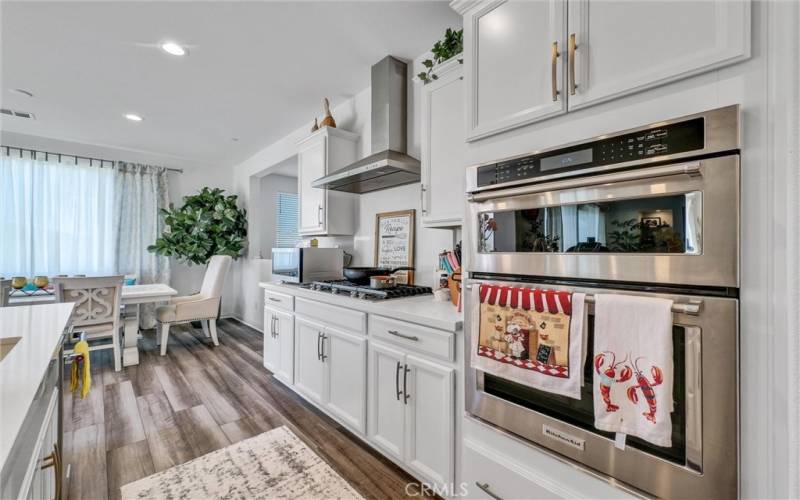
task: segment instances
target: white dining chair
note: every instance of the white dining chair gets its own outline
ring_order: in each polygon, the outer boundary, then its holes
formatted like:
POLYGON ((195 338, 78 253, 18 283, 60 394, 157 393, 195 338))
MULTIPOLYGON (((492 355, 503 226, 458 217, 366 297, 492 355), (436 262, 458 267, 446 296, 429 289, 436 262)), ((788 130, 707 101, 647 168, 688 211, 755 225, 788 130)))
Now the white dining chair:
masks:
POLYGON ((166 355, 170 325, 200 321, 205 335, 211 338, 215 346, 219 346, 216 321, 218 319, 223 285, 232 260, 230 256, 216 255, 211 257, 206 270, 200 292, 194 295, 171 298, 168 305, 160 306, 156 309, 156 318, 159 325, 158 339, 160 343, 160 356, 166 355))
POLYGON ((121 321, 120 317, 121 291, 124 276, 109 276, 107 277, 73 277, 69 278, 59 277, 54 278, 54 285, 56 301, 62 303, 73 302, 74 306, 70 320, 74 334, 85 333, 85 339, 90 342, 90 350, 113 349, 115 371, 121 371, 121 352, 120 335, 121 321), (111 338, 111 343, 92 345, 93 341, 111 338))

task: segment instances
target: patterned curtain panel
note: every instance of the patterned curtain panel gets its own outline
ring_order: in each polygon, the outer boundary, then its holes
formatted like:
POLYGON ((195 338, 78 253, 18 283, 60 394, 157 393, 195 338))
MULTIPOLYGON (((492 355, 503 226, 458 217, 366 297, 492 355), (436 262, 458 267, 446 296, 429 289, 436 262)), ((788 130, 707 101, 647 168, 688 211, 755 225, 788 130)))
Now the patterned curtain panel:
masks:
MULTIPOLYGON (((137 284, 168 283, 170 279, 170 271, 169 258, 148 252, 147 247, 153 244, 163 230, 164 225, 160 210, 169 206, 167 170, 165 168, 117 161, 117 169, 115 195, 115 211, 118 222, 116 229, 117 262, 115 266, 119 273, 136 276, 137 284)), ((156 325, 153 305, 141 305, 140 328, 152 328, 156 325)))

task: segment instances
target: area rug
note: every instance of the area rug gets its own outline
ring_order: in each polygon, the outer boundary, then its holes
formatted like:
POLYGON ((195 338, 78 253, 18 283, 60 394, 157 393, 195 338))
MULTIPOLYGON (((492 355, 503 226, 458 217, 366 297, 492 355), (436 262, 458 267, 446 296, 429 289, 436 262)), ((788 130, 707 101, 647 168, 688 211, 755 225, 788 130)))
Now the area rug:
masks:
POLYGON ((121 493, 123 499, 313 499, 362 499, 360 495, 339 475, 285 426, 277 428, 199 457, 190 461, 122 486, 121 493))

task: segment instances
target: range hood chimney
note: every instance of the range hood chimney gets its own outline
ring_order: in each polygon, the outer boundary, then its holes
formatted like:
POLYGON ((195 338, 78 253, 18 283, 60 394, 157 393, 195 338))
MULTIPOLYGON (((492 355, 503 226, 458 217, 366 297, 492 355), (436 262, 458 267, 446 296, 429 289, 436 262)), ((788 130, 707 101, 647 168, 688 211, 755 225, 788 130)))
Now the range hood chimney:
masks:
POLYGON ((407 64, 391 56, 387 56, 371 68, 371 140, 372 154, 330 175, 323 177, 312 182, 312 187, 360 194, 416 182, 420 182, 420 161, 406 154, 407 146, 407 64))

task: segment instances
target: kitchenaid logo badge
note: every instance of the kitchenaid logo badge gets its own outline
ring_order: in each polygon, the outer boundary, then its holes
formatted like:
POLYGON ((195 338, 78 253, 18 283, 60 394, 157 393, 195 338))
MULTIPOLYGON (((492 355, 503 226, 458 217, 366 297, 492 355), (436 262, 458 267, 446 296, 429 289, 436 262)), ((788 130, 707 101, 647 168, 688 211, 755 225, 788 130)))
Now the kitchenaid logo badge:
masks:
POLYGON ((582 451, 585 449, 585 440, 579 438, 555 429, 547 425, 543 425, 543 434, 550 438, 561 442, 582 451))

